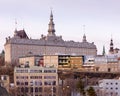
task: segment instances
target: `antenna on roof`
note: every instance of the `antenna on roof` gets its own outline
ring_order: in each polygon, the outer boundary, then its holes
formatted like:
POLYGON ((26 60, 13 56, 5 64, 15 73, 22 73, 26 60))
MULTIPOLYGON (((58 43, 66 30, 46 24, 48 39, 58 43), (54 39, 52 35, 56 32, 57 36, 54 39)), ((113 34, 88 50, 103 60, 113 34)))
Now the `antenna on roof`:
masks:
POLYGON ((17 21, 15 17, 15 30, 17 30, 17 21))

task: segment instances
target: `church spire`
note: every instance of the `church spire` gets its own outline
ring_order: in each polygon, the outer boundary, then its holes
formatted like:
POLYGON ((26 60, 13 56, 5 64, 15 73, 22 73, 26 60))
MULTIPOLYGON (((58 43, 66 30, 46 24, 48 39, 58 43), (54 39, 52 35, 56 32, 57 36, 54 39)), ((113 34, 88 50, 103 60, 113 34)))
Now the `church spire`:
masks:
POLYGON ((48 25, 49 29, 48 27, 48 36, 55 36, 55 32, 54 25, 55 25, 53 21, 53 14, 51 9, 50 20, 50 21, 48 25))
POLYGON ((85 33, 83 37, 83 42, 87 42, 85 33))
POLYGON ((103 46, 103 50, 102 54, 104 57, 105 53, 105 46, 103 46))
POLYGON ((85 27, 87 26, 83 25, 83 31, 84 33, 82 42, 87 42, 85 32, 85 27))
POLYGON ((109 53, 113 54, 114 52, 113 43, 113 39, 111 37, 110 46, 109 53))

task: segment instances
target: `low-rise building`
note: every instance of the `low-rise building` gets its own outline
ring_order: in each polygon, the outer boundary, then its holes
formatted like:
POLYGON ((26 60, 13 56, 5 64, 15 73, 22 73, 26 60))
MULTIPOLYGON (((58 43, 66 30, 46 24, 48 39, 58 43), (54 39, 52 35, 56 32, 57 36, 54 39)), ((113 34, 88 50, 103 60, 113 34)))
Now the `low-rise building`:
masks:
POLYGON ((17 96, 21 96, 25 95, 32 96, 57 96, 58 91, 57 87, 58 89, 58 78, 57 69, 55 68, 40 67, 36 66, 31 66, 33 67, 24 68, 26 67, 22 68, 24 67, 16 67, 14 70, 14 82, 16 87, 18 88, 19 92, 17 92, 17 96))
POLYGON ((80 55, 58 55, 58 68, 60 69, 64 68, 62 69, 82 69, 83 61, 83 59, 84 57, 80 55))
POLYGON ((120 96, 120 79, 102 79, 104 80, 100 80, 98 83, 100 88, 99 87, 99 91, 102 95, 98 95, 100 96, 120 96), (103 94, 104 94, 105 95, 103 95, 103 94))
POLYGON ((119 66, 118 57, 115 55, 107 55, 105 56, 99 56, 95 57, 95 69, 96 71, 105 72, 119 72, 120 67, 119 66))
POLYGON ((24 66, 27 67, 37 66, 42 67, 53 67, 59 69, 82 69, 83 61, 84 57, 80 55, 38 55, 28 54, 25 56, 23 56, 19 58, 19 64, 23 66, 24 68, 24 66))

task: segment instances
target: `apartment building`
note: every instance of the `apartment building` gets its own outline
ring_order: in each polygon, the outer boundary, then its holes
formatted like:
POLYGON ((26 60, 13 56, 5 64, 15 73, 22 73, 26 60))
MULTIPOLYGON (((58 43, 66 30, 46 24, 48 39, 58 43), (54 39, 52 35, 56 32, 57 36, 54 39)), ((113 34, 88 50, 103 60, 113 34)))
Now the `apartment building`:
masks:
POLYGON ((15 85, 18 90, 18 93, 17 91, 16 96, 26 96, 24 95, 33 96, 59 96, 57 95, 58 93, 58 77, 57 70, 56 68, 42 67, 37 66, 34 66, 30 67, 15 67, 14 72, 14 81, 15 85))

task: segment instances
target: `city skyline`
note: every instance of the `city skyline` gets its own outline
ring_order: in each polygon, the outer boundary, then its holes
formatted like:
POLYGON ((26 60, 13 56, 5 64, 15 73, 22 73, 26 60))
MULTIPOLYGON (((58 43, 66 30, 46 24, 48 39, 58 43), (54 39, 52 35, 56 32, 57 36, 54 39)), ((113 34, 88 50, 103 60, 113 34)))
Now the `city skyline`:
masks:
POLYGON ((23 29, 24 28, 29 37, 33 38, 34 39, 39 39, 43 33, 45 35, 47 34, 49 19, 51 8, 52 8, 54 19, 56 34, 57 35, 62 35, 63 39, 66 40, 72 40, 81 42, 82 40, 83 35, 86 34, 88 43, 89 42, 94 42, 97 47, 98 51, 98 54, 102 54, 103 45, 107 49, 106 52, 107 54, 110 42, 111 37, 113 38, 114 46, 119 48, 119 33, 120 27, 119 29, 120 21, 119 23, 120 18, 120 14, 119 10, 120 6, 119 5, 120 1, 116 0, 116 2, 112 0, 84 0, 65 0, 67 1, 59 0, 35 0, 37 1, 29 0, 25 0, 27 1, 21 0, 1 0, 0 3, 0 9, 1 13, 0 18, 0 48, 1 51, 4 48, 5 38, 9 36, 13 37, 15 28, 19 30, 23 29), (85 28, 83 28, 83 25, 85 25, 85 28), (14 23, 17 22, 17 24, 14 23))

